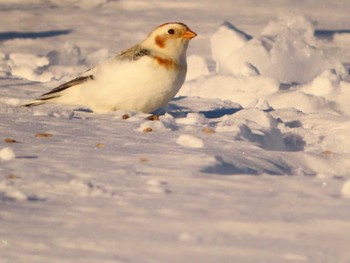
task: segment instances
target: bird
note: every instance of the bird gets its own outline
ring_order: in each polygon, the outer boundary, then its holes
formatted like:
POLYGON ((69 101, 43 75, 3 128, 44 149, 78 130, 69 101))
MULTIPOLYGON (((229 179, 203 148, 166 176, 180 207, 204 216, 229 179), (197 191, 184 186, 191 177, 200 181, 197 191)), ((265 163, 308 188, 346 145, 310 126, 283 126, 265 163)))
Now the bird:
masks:
POLYGON ((111 57, 85 72, 79 76, 43 94, 36 99, 21 105, 27 107, 32 107, 47 103, 51 103, 71 105, 77 105, 88 108, 94 112, 99 113, 106 113, 118 110, 147 113, 151 113, 167 105, 170 100, 175 96, 185 81, 187 70, 186 53, 188 46, 190 40, 198 35, 185 24, 180 22, 170 22, 159 25, 142 42, 111 57))

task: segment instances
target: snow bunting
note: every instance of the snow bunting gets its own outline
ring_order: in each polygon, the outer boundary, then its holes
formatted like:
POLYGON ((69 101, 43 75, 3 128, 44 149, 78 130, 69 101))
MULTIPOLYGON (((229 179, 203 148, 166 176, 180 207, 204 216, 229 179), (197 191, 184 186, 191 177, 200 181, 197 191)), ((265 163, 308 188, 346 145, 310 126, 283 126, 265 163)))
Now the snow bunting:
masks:
POLYGON ((117 110, 138 111, 146 113, 152 112, 164 106, 174 97, 181 87, 185 80, 187 69, 186 56, 186 52, 188 45, 190 39, 194 38, 197 34, 189 29, 184 23, 167 23, 159 26, 153 30, 143 42, 130 48, 103 62, 74 79, 57 87, 50 91, 42 95, 38 98, 23 105, 28 107, 35 106, 46 103, 54 103, 85 106, 96 112, 108 112, 117 110))

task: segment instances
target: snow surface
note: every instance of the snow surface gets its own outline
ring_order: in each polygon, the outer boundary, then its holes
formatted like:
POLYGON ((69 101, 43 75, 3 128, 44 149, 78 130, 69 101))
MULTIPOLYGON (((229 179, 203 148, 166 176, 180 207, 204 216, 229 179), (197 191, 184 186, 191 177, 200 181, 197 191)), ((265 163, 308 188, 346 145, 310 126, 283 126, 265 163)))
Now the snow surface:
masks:
POLYGON ((29 262, 221 262, 269 263, 296 262, 350 263, 350 209, 350 79, 349 75, 350 55, 349 1, 285 1, 190 1, 122 0, 48 0, 0 0, 0 136, 0 263, 29 262), (199 34, 189 46, 187 80, 180 92, 163 111, 158 121, 146 119, 149 115, 132 112, 98 114, 68 106, 48 105, 28 109, 19 107, 22 102, 29 100, 78 75, 107 57, 140 41, 156 26, 167 21, 183 21, 199 34))

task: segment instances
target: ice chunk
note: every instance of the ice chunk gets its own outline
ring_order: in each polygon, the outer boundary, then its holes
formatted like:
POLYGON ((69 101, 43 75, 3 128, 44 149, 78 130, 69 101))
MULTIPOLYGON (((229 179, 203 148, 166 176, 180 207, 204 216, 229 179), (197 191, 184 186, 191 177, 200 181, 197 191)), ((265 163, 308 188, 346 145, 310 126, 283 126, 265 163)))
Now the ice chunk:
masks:
POLYGON ((312 80, 323 71, 332 67, 331 65, 321 50, 309 44, 302 33, 291 29, 286 29, 277 35, 273 46, 270 52, 271 67, 267 75, 274 77, 285 83, 305 83, 312 80))
POLYGON ((53 77, 53 75, 49 72, 37 73, 36 69, 34 69, 28 66, 17 66, 19 67, 14 67, 11 72, 13 74, 12 75, 20 77, 26 79, 34 81, 45 82, 50 81, 53 77))
POLYGON ((271 20, 266 27, 262 31, 261 35, 270 36, 276 36, 285 31, 286 30, 291 30, 297 32, 304 37, 305 40, 309 43, 315 43, 314 32, 314 22, 304 16, 300 15, 296 13, 286 13, 281 15, 275 20, 271 20))
POLYGON ((248 62, 245 62, 245 65, 242 66, 242 69, 240 73, 244 76, 256 76, 260 75, 260 72, 259 71, 255 66, 248 62))
POLYGON ((11 74, 25 79, 36 81, 47 81, 51 80, 53 76, 50 72, 44 72, 39 69, 49 64, 48 59, 44 56, 34 55, 36 54, 22 53, 13 53, 9 55, 8 65, 11 69, 11 74))
POLYGON ((276 20, 270 22, 263 31, 261 35, 249 40, 227 26, 223 25, 218 30, 213 36, 211 42, 213 59, 217 62, 218 68, 218 72, 244 76, 259 75, 275 78, 282 83, 306 83, 311 81, 325 70, 333 68, 345 72, 343 67, 337 59, 328 57, 323 53, 322 49, 317 47, 317 42, 314 36, 314 28, 312 23, 306 18, 302 16, 292 14, 287 16, 282 16, 276 20), (241 38, 241 41, 236 40, 241 38))
POLYGON ((217 62, 217 71, 219 72, 225 70, 221 68, 223 66, 222 63, 231 53, 244 45, 252 37, 238 29, 233 25, 228 22, 224 22, 216 31, 211 38, 211 50, 213 59, 217 62))
POLYGON ((22 66, 27 66, 33 69, 34 69, 38 67, 42 67, 48 65, 49 63, 48 59, 44 56, 39 56, 34 54, 26 53, 13 53, 9 55, 10 63, 11 67, 22 66))
POLYGON ((270 57, 269 53, 271 46, 270 39, 263 37, 259 39, 257 38, 252 39, 243 46, 233 52, 225 59, 221 60, 221 72, 232 73, 234 74, 247 75, 247 64, 254 68, 257 73, 267 76, 271 66, 270 61, 270 57))
POLYGON ((335 70, 327 70, 317 77, 310 83, 302 87, 301 90, 302 90, 307 93, 310 94, 318 96, 325 96, 329 94, 333 91, 338 87, 340 83, 340 79, 339 78, 336 74, 335 70))

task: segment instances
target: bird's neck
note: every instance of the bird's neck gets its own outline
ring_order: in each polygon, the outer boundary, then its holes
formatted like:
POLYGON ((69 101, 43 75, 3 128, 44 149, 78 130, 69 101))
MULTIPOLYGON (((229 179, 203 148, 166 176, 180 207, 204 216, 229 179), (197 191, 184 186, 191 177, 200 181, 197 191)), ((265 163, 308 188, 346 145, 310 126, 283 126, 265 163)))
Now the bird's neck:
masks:
POLYGON ((145 48, 150 51, 150 55, 153 56, 159 57, 165 60, 171 60, 176 64, 182 66, 186 66, 186 54, 188 43, 186 43, 180 46, 174 47, 176 46, 169 46, 166 48, 158 48, 150 47, 145 43, 143 43, 147 45, 141 45, 145 48))

